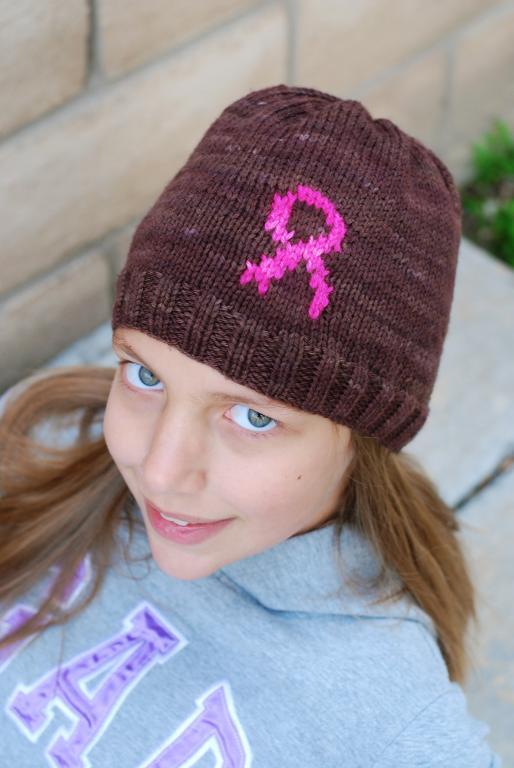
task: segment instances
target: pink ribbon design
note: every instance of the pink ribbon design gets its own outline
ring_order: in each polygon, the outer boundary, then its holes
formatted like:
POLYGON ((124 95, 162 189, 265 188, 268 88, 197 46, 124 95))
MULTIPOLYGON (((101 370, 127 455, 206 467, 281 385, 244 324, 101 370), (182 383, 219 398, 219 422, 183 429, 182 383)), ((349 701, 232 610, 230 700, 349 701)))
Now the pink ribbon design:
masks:
POLYGON ((258 292, 262 295, 266 293, 273 278, 280 280, 284 275, 286 268, 293 272, 304 258, 306 267, 311 274, 309 284, 314 290, 314 296, 310 304, 308 314, 311 319, 316 319, 328 304, 333 287, 328 285, 325 278, 329 273, 322 259, 322 255, 341 250, 341 243, 346 231, 346 225, 331 201, 319 191, 308 186, 298 185, 296 193, 289 190, 285 195, 275 194, 270 212, 264 226, 266 231, 273 230, 272 237, 274 241, 283 245, 276 250, 274 258, 262 253, 260 264, 256 264, 247 260, 245 269, 240 278, 240 284, 245 284, 255 279, 258 284, 258 292), (330 231, 315 238, 311 235, 308 241, 302 241, 292 244, 288 241, 296 234, 286 228, 296 199, 323 210, 330 231))

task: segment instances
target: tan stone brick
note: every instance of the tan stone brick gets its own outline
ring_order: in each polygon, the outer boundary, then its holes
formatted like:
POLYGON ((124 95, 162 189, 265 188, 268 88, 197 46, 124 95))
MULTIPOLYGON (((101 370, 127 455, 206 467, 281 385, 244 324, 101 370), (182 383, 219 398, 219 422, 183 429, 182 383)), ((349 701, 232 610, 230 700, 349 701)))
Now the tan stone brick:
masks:
POLYGON ((0 104, 0 136, 5 134, 64 102, 81 90, 86 75, 89 19, 87 0, 17 0, 0 0, 0 104))
POLYGON ((101 52, 101 57, 104 70, 111 76, 131 69, 156 56, 198 36, 213 26, 217 25, 256 4, 255 0, 166 0, 100 0, 98 8, 101 52))
POLYGON ((297 25, 295 82, 321 88, 343 96, 351 89, 416 53, 433 44, 485 9, 496 4, 497 0, 448 0, 436 3, 414 0, 407 2, 392 2, 388 0, 322 0, 299 0, 297 25))
POLYGON ((86 98, 0 147, 0 207, 3 217, 0 271, 3 292, 48 269, 67 253, 85 244, 92 243, 114 229, 121 227, 148 208, 166 183, 180 168, 209 125, 229 103, 249 91, 285 80, 287 63, 287 19, 280 7, 269 6, 208 37, 201 45, 192 46, 163 63, 156 64, 86 98))
POLYGON ((439 129, 441 124, 448 65, 446 50, 436 49, 402 69, 393 73, 384 81, 360 93, 359 97, 375 118, 385 117, 398 124, 403 130, 419 139, 428 146, 435 149, 439 138, 439 129))
POLYGON ((108 286, 108 270, 102 253, 98 250, 91 250, 8 297, 0 305, 0 356, 10 364, 0 367, 0 391, 18 381, 80 336, 91 331, 110 316, 111 307, 108 286))
POLYGON ((495 118, 510 115, 514 102, 514 9, 511 5, 499 10, 482 21, 471 26, 456 42, 454 84, 448 142, 449 146, 449 154, 456 165, 469 165, 470 145, 485 131, 490 129, 495 118))
POLYGON ((109 254, 113 269, 113 272, 116 276, 121 270, 125 263, 132 238, 137 225, 135 223, 126 227, 115 235, 110 241, 109 254))

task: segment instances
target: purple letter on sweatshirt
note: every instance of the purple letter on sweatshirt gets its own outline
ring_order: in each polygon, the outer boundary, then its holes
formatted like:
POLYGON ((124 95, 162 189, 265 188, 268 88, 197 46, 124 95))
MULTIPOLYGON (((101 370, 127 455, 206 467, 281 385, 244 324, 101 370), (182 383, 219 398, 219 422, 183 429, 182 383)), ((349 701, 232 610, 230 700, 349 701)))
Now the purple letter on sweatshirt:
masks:
POLYGON ((53 717, 52 708, 58 707, 70 716, 73 726, 66 732, 59 728, 46 753, 51 764, 64 768, 87 768, 89 761, 85 756, 106 728, 128 694, 156 662, 163 663, 173 652, 177 652, 186 642, 182 636, 169 627, 152 606, 143 603, 124 620, 126 630, 71 660, 65 666, 52 670, 31 688, 17 687, 8 705, 8 712, 31 741, 36 741, 53 717), (101 684, 96 686, 94 693, 87 692, 86 683, 107 666, 107 671, 101 684))
POLYGON ((243 728, 236 713, 231 694, 230 686, 228 682, 213 687, 204 695, 197 699, 198 708, 196 712, 173 736, 170 743, 153 758, 150 763, 145 763, 145 768, 178 768, 186 764, 192 765, 205 753, 212 750, 216 758, 216 765, 225 768, 248 768, 251 763, 251 750, 243 728))

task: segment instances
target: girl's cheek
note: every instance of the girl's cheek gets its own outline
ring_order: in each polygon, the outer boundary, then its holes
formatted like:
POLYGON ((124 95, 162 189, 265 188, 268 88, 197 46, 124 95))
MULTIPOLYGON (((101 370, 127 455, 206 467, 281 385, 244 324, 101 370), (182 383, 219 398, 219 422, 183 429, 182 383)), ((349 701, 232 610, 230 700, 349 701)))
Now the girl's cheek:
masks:
POLYGON ((131 415, 113 399, 109 399, 104 413, 103 430, 104 440, 109 451, 116 463, 123 461, 124 464, 132 452, 132 439, 133 427, 131 415))

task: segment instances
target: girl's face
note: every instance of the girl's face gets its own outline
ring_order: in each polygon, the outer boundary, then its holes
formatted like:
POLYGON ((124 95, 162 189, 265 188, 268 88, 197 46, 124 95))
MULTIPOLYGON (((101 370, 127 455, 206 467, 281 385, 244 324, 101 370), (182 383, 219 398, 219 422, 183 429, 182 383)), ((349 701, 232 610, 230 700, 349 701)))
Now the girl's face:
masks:
POLYGON ((230 563, 267 549, 287 538, 319 527, 333 515, 353 451, 350 442, 350 429, 341 425, 337 431, 330 420, 266 398, 256 391, 232 381, 212 367, 192 359, 171 346, 134 329, 117 329, 112 344, 121 363, 113 380, 104 416, 104 435, 109 452, 141 510, 145 523, 153 556, 161 570, 180 579, 202 578, 230 563), (165 512, 196 516, 208 522, 232 518, 228 524, 203 541, 194 544, 171 541, 156 530, 147 513, 145 499, 165 512), (129 344, 134 352, 124 351, 116 339, 129 344))

